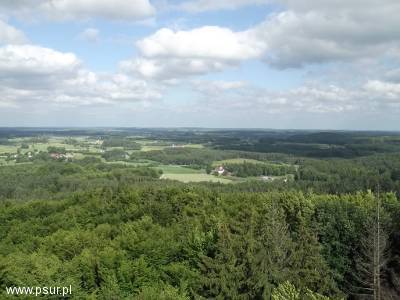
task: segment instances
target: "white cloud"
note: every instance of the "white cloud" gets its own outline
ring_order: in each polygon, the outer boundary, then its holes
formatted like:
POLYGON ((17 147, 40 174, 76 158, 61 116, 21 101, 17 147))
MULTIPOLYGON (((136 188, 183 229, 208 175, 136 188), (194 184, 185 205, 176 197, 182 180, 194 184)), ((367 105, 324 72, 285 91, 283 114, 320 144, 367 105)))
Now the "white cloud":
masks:
POLYGON ((80 70, 76 77, 64 81, 62 86, 60 86, 58 91, 54 94, 56 102, 67 103, 73 105, 111 104, 126 102, 142 102, 153 101, 161 98, 161 94, 157 87, 151 86, 145 81, 132 78, 122 74, 98 74, 85 70, 80 70))
POLYGON ((383 76, 386 80, 394 82, 400 82, 400 68, 396 68, 392 69, 385 71, 383 76))
POLYGON ((129 1, 123 0, 44 0, 31 1, 23 0, 15 0, 13 1, 1 1, 0 6, 5 10, 18 16, 31 16, 35 14, 44 14, 47 18, 57 20, 76 19, 78 20, 98 17, 113 20, 121 20, 134 21, 141 20, 152 17, 155 13, 155 9, 148 0, 133 0, 129 1))
POLYGON ((151 36, 137 42, 137 46, 143 55, 147 57, 170 57, 193 58, 209 58, 234 61, 258 57, 263 50, 263 45, 256 42, 251 39, 251 32, 234 32, 229 29, 215 26, 208 26, 186 31, 175 31, 165 28, 161 29, 151 36))
POLYGON ((22 44, 27 42, 27 38, 25 37, 24 33, 13 27, 4 22, 4 21, 0 20, 0 44, 22 44))
POLYGON ((97 43, 99 42, 100 34, 99 30, 95 28, 86 28, 84 31, 79 34, 79 37, 84 40, 90 43, 97 43))
POLYGON ((69 18, 77 19, 82 18, 100 17, 109 19, 138 20, 151 17, 155 13, 154 9, 148 0, 133 0, 135 1, 117 0, 110 1, 108 0, 54 0, 48 2, 43 5, 43 9, 50 14, 56 13, 56 17, 69 18))
POLYGON ((143 80, 133 78, 123 74, 97 73, 84 69, 80 61, 74 54, 60 52, 52 49, 31 45, 9 45, 0 48, 0 79, 1 105, 9 107, 17 106, 23 103, 33 103, 41 104, 46 103, 50 106, 64 105, 71 106, 101 104, 114 104, 120 102, 130 103, 154 101, 161 98, 160 88, 150 84, 143 80))
POLYGON ((120 69, 126 73, 134 73, 144 77, 165 80, 174 79, 182 77, 205 74, 214 71, 221 71, 228 66, 227 62, 210 59, 173 58, 150 59, 142 58, 138 58, 132 60, 122 61, 120 64, 120 69))
POLYGON ((384 82, 385 81, 375 80, 371 80, 366 83, 364 87, 366 91, 372 93, 376 96, 385 99, 393 100, 399 104, 400 104, 400 83, 384 82))
POLYGON ((225 81, 221 80, 215 81, 196 80, 192 82, 192 86, 194 90, 212 97, 221 95, 221 93, 224 93, 235 92, 248 86, 248 83, 244 81, 225 81))
POLYGON ((373 0, 329 1, 325 0, 312 2, 303 0, 284 0, 278 1, 286 5, 287 10, 271 16, 264 22, 254 28, 259 38, 267 44, 267 62, 281 68, 292 67, 300 67, 307 64, 337 61, 353 61, 364 58, 379 58, 399 48, 400 32, 400 20, 398 16, 400 12, 400 2, 393 0, 373 0))
POLYGON ((192 109, 199 113, 209 113, 222 112, 226 116, 240 114, 254 114, 258 115, 267 114, 275 114, 279 116, 302 114, 335 115, 339 116, 340 114, 357 115, 364 113, 388 114, 392 115, 395 111, 400 112, 400 84, 395 84, 378 81, 370 81, 361 86, 352 88, 345 88, 335 85, 306 84, 300 87, 282 91, 274 91, 240 82, 195 81, 192 89, 198 93, 198 101, 192 109))
POLYGON ((207 11, 224 10, 232 10, 247 6, 254 5, 261 5, 270 3, 272 1, 266 0, 221 0, 217 1, 213 0, 194 0, 192 1, 185 1, 180 4, 175 6, 175 8, 186 11, 195 13, 207 11))
POLYGON ((52 49, 27 44, 25 45, 8 45, 0 48, 0 74, 0 78, 4 77, 9 78, 20 76, 21 78, 41 76, 49 76, 62 75, 74 73, 81 63, 74 54, 56 51, 52 49))
POLYGON ((355 12, 364 11, 368 11, 372 12, 377 10, 382 9, 390 11, 393 7, 398 5, 398 0, 332 0, 321 0, 317 1, 303 0, 273 0, 273 2, 283 4, 287 7, 294 10, 299 11, 322 11, 326 12, 343 11, 350 11, 355 12))
POLYGON ((121 66, 123 70, 136 72, 146 77, 167 79, 168 78, 177 78, 192 75, 199 75, 222 70, 230 66, 236 66, 243 60, 260 57, 263 52, 264 44, 257 41, 253 35, 253 31, 234 32, 229 29, 215 26, 208 26, 186 31, 175 31, 165 28, 159 30, 154 34, 137 42, 137 46, 142 56, 142 57, 122 62, 121 66))
MULTIPOLYGON (((302 115, 338 116, 344 114, 352 116, 375 112, 383 116, 387 113, 392 115, 400 110, 400 80, 398 64, 400 49, 400 2, 391 0, 364 0, 332 1, 280 0, 281 11, 268 16, 264 22, 242 31, 216 26, 207 26, 184 30, 163 28, 137 42, 138 56, 120 63, 120 70, 116 73, 97 73, 86 69, 76 55, 38 46, 28 45, 22 32, 0 21, 0 43, 9 45, 0 47, 0 107, 10 109, 28 103, 41 103, 46 107, 100 106, 131 103, 136 106, 158 103, 168 85, 179 90, 181 84, 191 84, 193 92, 188 93, 188 104, 175 104, 188 112, 187 118, 191 120, 199 111, 224 116, 227 121, 235 114, 240 122, 242 116, 249 116, 249 125, 257 115, 258 120, 263 120, 264 116, 281 118, 302 115), (257 87, 242 81, 201 81, 192 78, 182 82, 183 78, 217 72, 236 67, 247 60, 262 60, 270 65, 281 69, 333 62, 341 62, 310 70, 315 73, 308 78, 315 79, 300 87, 279 91, 257 87), (198 95, 198 102, 192 105, 189 98, 198 95)), ((149 17, 155 10, 144 8, 151 3, 146 1, 40 0, 36 8, 32 6, 33 1, 17 1, 0 2, 0 8, 23 12, 34 11, 56 19, 84 19, 97 17, 118 20, 135 20, 149 17)), ((213 1, 199 0, 186 2, 180 7, 194 13, 208 10, 231 9, 251 4, 261 4, 267 1, 213 1)), ((96 28, 88 28, 79 36, 94 43, 100 37, 96 28)), ((168 112, 175 108, 169 102, 161 108, 168 112)))
MULTIPOLYGON (((214 72, 250 59, 262 59, 267 63, 278 68, 298 68, 311 64, 320 64, 330 62, 352 62, 370 58, 378 60, 399 52, 400 46, 400 1, 386 0, 384 5, 378 0, 329 1, 323 0, 317 3, 306 1, 282 0, 277 2, 286 6, 286 10, 270 15, 264 22, 244 31, 233 31, 227 28, 208 26, 185 30, 162 29, 136 43, 143 58, 132 62, 131 66, 136 65, 139 72, 149 77, 158 75, 175 77, 214 72)), ((204 9, 227 5, 228 2, 198 0, 182 4, 204 9)), ((230 6, 250 4, 246 1, 233 1, 230 6)))

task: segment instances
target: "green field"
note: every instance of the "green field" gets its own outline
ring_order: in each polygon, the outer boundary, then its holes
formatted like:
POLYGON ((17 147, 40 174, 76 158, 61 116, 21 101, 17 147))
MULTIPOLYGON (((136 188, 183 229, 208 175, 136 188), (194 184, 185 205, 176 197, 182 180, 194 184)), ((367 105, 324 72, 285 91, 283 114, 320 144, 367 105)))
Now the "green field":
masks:
POLYGON ((11 145, 0 145, 0 154, 3 153, 16 153, 17 151, 17 146, 11 145))
POLYGON ((179 147, 174 148, 171 146, 172 144, 168 146, 154 145, 150 144, 144 144, 141 149, 141 151, 158 151, 166 149, 173 149, 190 148, 194 148, 199 149, 204 148, 204 146, 200 144, 186 144, 179 147))
POLYGON ((266 163, 258 160, 242 158, 235 158, 233 159, 229 159, 217 161, 213 162, 212 166, 215 167, 226 164, 235 164, 252 163, 266 163))
POLYGON ((142 162, 138 162, 120 161, 108 161, 108 162, 103 159, 102 160, 102 161, 108 164, 117 164, 129 166, 136 167, 145 167, 149 165, 150 164, 142 162))
POLYGON ((149 145, 143 145, 141 149, 141 151, 158 151, 162 150, 166 148, 166 146, 149 145))
MULTIPOLYGON (((241 158, 235 158, 233 159, 229 159, 217 161, 213 162, 212 166, 215 167, 226 164, 239 164, 248 163, 257 164, 276 165, 282 165, 291 166, 288 164, 280 162, 264 161, 257 160, 253 159, 241 158)), ((297 167, 299 166, 294 166, 297 167)))
POLYGON ((227 183, 232 183, 232 181, 231 180, 210 175, 204 173, 190 174, 191 173, 185 174, 170 174, 166 173, 161 176, 161 179, 166 179, 175 180, 187 183, 188 182, 217 182, 226 184, 227 183))
POLYGON ((100 149, 91 144, 89 144, 86 146, 78 146, 80 145, 75 146, 70 144, 66 144, 64 143, 64 139, 58 138, 52 138, 46 143, 35 143, 34 145, 30 145, 30 149, 35 149, 41 151, 47 151, 47 148, 51 146, 56 147, 60 147, 64 148, 68 151, 73 151, 71 152, 78 151, 87 151, 96 153, 100 152, 100 149))
POLYGON ((4 157, 0 157, 0 166, 5 165, 7 165, 11 162, 6 161, 4 157))
POLYGON ((159 165, 153 168, 160 169, 166 174, 203 174, 205 173, 204 170, 199 170, 188 168, 182 166, 174 165, 159 165))
POLYGON ((176 165, 160 165, 154 168, 163 170, 163 174, 160 179, 166 179, 175 180, 183 182, 211 182, 230 183, 234 181, 225 178, 217 177, 213 175, 206 174, 204 170, 198 170, 176 165))

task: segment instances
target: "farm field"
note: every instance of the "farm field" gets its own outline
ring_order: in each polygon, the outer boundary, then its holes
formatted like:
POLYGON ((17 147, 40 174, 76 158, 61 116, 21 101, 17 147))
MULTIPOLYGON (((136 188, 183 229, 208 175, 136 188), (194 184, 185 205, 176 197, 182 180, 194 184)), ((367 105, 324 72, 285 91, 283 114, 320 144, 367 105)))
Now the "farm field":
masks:
POLYGON ((233 159, 227 159, 213 162, 212 166, 215 167, 220 166, 218 165, 229 164, 235 164, 252 163, 264 163, 263 161, 255 160, 256 159, 239 158, 235 158, 233 159))
MULTIPOLYGON (((154 145, 150 144, 146 144, 142 145, 141 151, 158 151, 166 149, 171 149, 175 148, 170 145, 166 146, 154 145)), ((200 149, 204 148, 204 146, 200 144, 186 144, 182 145, 175 147, 179 149, 182 148, 187 148, 200 149)))
POLYGON ((17 151, 17 146, 11 145, 0 145, 0 154, 8 153, 12 153, 17 151))
POLYGON ((198 170, 182 166, 176 165, 162 165, 162 164, 155 167, 153 168, 161 169, 164 173, 173 174, 203 174, 204 172, 204 170, 198 170))
POLYGON ((153 168, 158 169, 164 171, 160 178, 163 179, 168 179, 175 180, 183 182, 211 182, 228 183, 232 183, 232 180, 227 179, 208 174, 206 174, 204 170, 200 170, 192 169, 187 167, 174 165, 160 165, 153 168))
POLYGON ((221 178, 211 175, 203 173, 188 173, 182 174, 176 173, 170 174, 172 173, 164 173, 166 174, 162 174, 161 179, 167 179, 180 181, 185 183, 192 182, 211 182, 224 183, 224 184, 233 182, 232 180, 221 178))
POLYGON ((262 161, 254 159, 242 158, 232 158, 234 159, 229 159, 221 160, 213 162, 212 166, 215 167, 225 164, 242 164, 246 163, 259 164, 280 165, 290 165, 280 162, 278 163, 276 162, 262 161))

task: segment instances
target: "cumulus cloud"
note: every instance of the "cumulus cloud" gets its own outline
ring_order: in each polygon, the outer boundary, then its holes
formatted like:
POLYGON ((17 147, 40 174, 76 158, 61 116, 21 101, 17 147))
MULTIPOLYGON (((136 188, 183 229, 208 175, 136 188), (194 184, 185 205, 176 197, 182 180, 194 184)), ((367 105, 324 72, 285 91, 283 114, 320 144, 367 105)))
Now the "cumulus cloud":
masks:
POLYGON ((13 27, 4 22, 4 21, 0 20, 0 45, 3 44, 22 44, 27 42, 27 38, 25 37, 24 33, 13 27))
POLYGON ((195 13, 208 11, 225 10, 231 10, 236 9, 247 6, 254 5, 262 5, 268 3, 272 1, 266 0, 221 0, 217 1, 213 0, 196 0, 192 1, 186 1, 180 4, 175 6, 175 8, 186 11, 195 13))
POLYGON ((26 45, 8 45, 0 48, 0 85, 22 90, 31 89, 50 89, 60 84, 64 79, 75 75, 81 64, 78 58, 73 53, 65 53, 38 46, 24 44, 26 45))
POLYGON ((352 88, 346 88, 336 85, 306 84, 297 88, 294 88, 283 91, 274 91, 256 86, 243 82, 228 81, 224 82, 214 81, 194 81, 192 84, 193 90, 198 93, 198 101, 195 105, 206 113, 225 112, 227 115, 232 114, 241 113, 256 114, 260 115, 265 114, 292 115, 305 113, 323 115, 339 115, 343 113, 351 115, 363 113, 375 113, 382 114, 390 112, 392 114, 395 110, 400 111, 400 84, 396 84, 375 80, 366 82, 364 85, 352 88))
POLYGON ((388 99, 393 100, 399 104, 400 106, 400 83, 384 82, 386 81, 376 80, 371 80, 366 83, 364 87, 367 91, 384 99, 388 99))
POLYGON ((142 57, 120 63, 123 70, 127 70, 134 71, 146 77, 161 78, 177 78, 190 75, 199 75, 211 72, 220 71, 229 66, 236 66, 243 60, 260 57, 264 50, 264 44, 257 41, 254 37, 252 31, 235 32, 229 29, 215 26, 208 26, 186 31, 175 31, 165 28, 159 30, 154 34, 137 42, 137 46, 142 57))
POLYGON ((399 48, 400 28, 400 20, 398 16, 400 12, 400 2, 395 0, 387 0, 383 2, 379 0, 338 0, 334 1, 324 0, 319 1, 297 0, 275 0, 274 2, 283 5, 282 12, 272 14, 262 23, 251 29, 260 41, 264 42, 266 46, 265 56, 267 62, 279 68, 300 67, 309 64, 322 63, 336 61, 352 61, 364 58, 376 58, 392 52, 399 48))
MULTIPOLYGON (((0 21, 0 97, 0 107, 10 109, 23 103, 45 103, 50 106, 59 107, 85 105, 106 105, 118 103, 155 103, 162 98, 167 84, 173 84, 179 90, 182 78, 206 74, 240 66, 243 61, 260 60, 271 66, 281 69, 290 68, 299 68, 313 64, 340 62, 317 71, 329 74, 322 78, 314 75, 313 81, 296 88, 279 91, 253 86, 249 83, 241 81, 203 81, 191 78, 183 83, 190 83, 193 90, 190 96, 198 97, 198 102, 178 108, 188 111, 188 119, 200 112, 230 115, 245 116, 257 115, 261 121, 265 115, 292 116, 310 114, 337 116, 344 114, 352 116, 376 112, 383 115, 387 112, 394 113, 400 111, 400 73, 396 63, 400 55, 400 2, 392 0, 354 0, 320 1, 292 0, 276 0, 281 6, 279 11, 270 15, 261 23, 245 30, 240 31, 218 26, 206 26, 184 30, 162 28, 137 42, 138 56, 121 62, 117 73, 98 73, 85 69, 84 64, 73 54, 27 44, 25 36, 18 30, 0 21), (337 81, 332 74, 333 68, 339 75, 337 81), (352 67, 362 60, 357 69, 352 67), (389 71, 388 63, 394 61, 389 71)), ((145 18, 154 13, 149 1, 113 1, 106 1, 38 0, 34 9, 31 1, 1 1, 0 7, 23 12, 26 8, 56 19, 83 19, 95 17, 124 20, 145 18)), ((193 0, 182 4, 181 9, 193 12, 235 8, 250 4, 262 4, 267 1, 223 1, 193 0)), ((80 37, 93 42, 98 40, 99 32, 94 28, 87 28, 80 37)), ((173 109, 165 104, 166 111, 173 109)))
POLYGON ((219 82, 203 82, 202 88, 198 82, 195 86, 195 90, 199 92, 205 97, 200 101, 206 101, 207 105, 203 106, 208 109, 219 110, 224 107, 228 110, 254 111, 268 113, 306 112, 321 113, 350 111, 354 109, 357 98, 353 92, 336 86, 321 87, 319 86, 305 86, 286 91, 278 92, 242 83, 226 82, 225 86, 229 92, 222 93, 221 89, 215 88, 208 88, 208 86, 214 87, 219 82))
POLYGON ((166 57, 199 58, 211 58, 225 60, 240 60, 258 57, 263 50, 263 45, 251 40, 251 32, 234 32, 227 28, 223 28, 216 26, 206 26, 187 31, 175 31, 165 28, 161 29, 154 34, 144 39, 137 42, 137 46, 143 55, 147 57, 166 57))
MULTIPOLYGON (((137 47, 142 57, 130 62, 130 68, 147 77, 177 77, 219 71, 224 68, 238 65, 243 61, 253 59, 261 59, 268 64, 280 69, 291 68, 300 68, 307 65, 334 62, 352 62, 363 59, 381 59, 396 52, 400 47, 400 1, 387 0, 384 5, 378 0, 329 1, 325 0, 311 3, 311 1, 277 0, 284 8, 282 12, 272 14, 263 22, 247 30, 237 31, 216 26, 208 26, 186 30, 175 30, 164 28, 137 42, 137 47)), ((200 0, 181 4, 201 8, 229 5, 225 2, 200 0)), ((232 7, 252 2, 244 1, 230 1, 232 7)), ((125 67, 129 63, 124 61, 125 67)))
POLYGON ((273 0, 270 2, 280 3, 291 9, 299 11, 311 11, 313 10, 329 12, 338 11, 368 11, 372 12, 378 9, 390 10, 394 4, 394 6, 398 6, 398 1, 394 0, 384 0, 384 2, 381 0, 323 0, 316 1, 304 0, 273 0))
POLYGON ((193 80, 192 83, 192 88, 196 91, 200 93, 211 97, 220 96, 222 93, 235 92, 239 90, 244 90, 245 87, 248 87, 248 83, 244 81, 227 81, 221 80, 215 81, 193 80))
POLYGON ((126 102, 142 102, 153 101, 161 98, 161 94, 157 87, 151 86, 145 81, 132 78, 122 74, 98 74, 85 70, 80 70, 76 77, 65 80, 54 95, 54 101, 60 103, 75 105, 111 104, 126 102))
POLYGON ((31 45, 9 45, 0 48, 0 86, 2 106, 17 106, 22 103, 31 102, 75 106, 79 105, 108 104, 120 102, 145 102, 159 99, 161 95, 158 87, 150 85, 146 81, 134 78, 123 74, 103 73, 98 74, 85 69, 79 59, 72 53, 66 53, 43 47, 31 45))
POLYGON ((84 31, 79 34, 79 36, 81 39, 86 41, 90 43, 97 43, 99 42, 100 34, 99 30, 95 28, 86 28, 84 31))
POLYGON ((207 73, 217 71, 221 71, 229 65, 228 62, 222 61, 218 61, 211 59, 180 58, 175 58, 173 57, 168 59, 164 58, 158 59, 153 59, 139 58, 120 62, 120 68, 123 72, 137 74, 146 78, 158 79, 164 81, 183 77, 206 74, 207 73))
MULTIPOLYGON (((388 53, 391 49, 399 47, 400 29, 400 19, 396 17, 400 12, 400 3, 393 4, 389 10, 379 3, 375 2, 375 6, 364 9, 351 9, 351 0, 348 6, 343 5, 331 10, 324 6, 317 5, 308 11, 304 8, 298 10, 291 8, 293 2, 289 1, 289 10, 271 16, 264 22, 254 28, 256 34, 266 45, 266 56, 267 62, 281 68, 290 67, 299 67, 312 63, 321 63, 335 61, 352 61, 362 58, 381 56, 388 53)), ((369 5, 363 4, 363 7, 369 5)))
POLYGON ((130 1, 122 0, 115 0, 111 1, 107 0, 40 0, 36 1, 20 0, 12 1, 0 1, 0 7, 16 15, 22 16, 36 14, 43 14, 50 19, 60 20, 73 19, 88 19, 98 17, 113 20, 121 20, 134 21, 141 20, 152 17, 155 13, 155 9, 148 0, 134 0, 130 1))

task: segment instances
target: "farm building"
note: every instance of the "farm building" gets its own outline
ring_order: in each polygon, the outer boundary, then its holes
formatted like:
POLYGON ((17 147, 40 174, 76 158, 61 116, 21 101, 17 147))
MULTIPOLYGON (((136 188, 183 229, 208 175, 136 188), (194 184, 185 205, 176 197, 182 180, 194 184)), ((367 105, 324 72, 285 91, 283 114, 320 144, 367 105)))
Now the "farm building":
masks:
POLYGON ((218 167, 214 170, 214 173, 219 175, 223 175, 227 172, 226 171, 222 165, 218 167))

